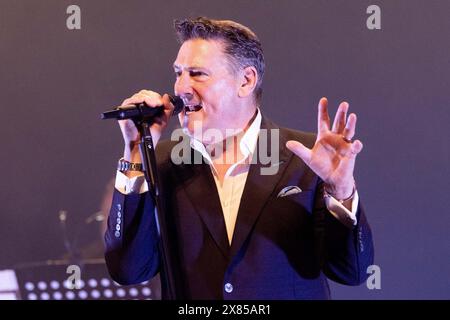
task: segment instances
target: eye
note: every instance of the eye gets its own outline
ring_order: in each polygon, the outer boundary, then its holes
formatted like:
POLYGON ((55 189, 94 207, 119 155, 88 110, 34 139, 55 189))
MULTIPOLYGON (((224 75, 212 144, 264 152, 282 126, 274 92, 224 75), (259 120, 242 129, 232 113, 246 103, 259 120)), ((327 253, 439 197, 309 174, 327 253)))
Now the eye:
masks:
POLYGON ((193 77, 197 77, 206 75, 207 74, 201 71, 193 70, 191 71, 190 72, 190 76, 193 77))
POLYGON ((176 77, 180 77, 181 75, 181 71, 177 70, 174 71, 174 72, 176 76, 176 77))

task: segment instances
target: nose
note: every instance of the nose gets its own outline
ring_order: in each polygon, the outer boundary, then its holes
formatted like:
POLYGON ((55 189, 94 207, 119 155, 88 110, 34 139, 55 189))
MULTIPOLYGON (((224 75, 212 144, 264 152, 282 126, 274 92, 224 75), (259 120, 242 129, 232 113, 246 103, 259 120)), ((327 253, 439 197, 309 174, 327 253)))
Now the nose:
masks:
POLYGON ((188 73, 183 71, 177 78, 174 85, 174 91, 176 95, 180 96, 183 100, 187 99, 188 100, 192 99, 193 94, 193 90, 191 82, 191 80, 188 73))

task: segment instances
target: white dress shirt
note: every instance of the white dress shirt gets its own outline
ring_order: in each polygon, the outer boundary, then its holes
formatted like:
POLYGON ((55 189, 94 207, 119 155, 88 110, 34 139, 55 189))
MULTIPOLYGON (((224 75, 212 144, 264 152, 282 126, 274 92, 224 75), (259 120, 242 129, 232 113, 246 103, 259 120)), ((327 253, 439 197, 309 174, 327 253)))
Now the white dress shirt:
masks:
MULTIPOLYGON (((210 165, 211 170, 214 177, 221 204, 229 242, 231 244, 239 207, 246 180, 249 172, 250 164, 249 164, 256 146, 262 118, 259 109, 255 118, 240 140, 239 145, 240 150, 243 156, 241 160, 231 165, 226 172, 222 184, 220 181, 212 159, 205 147, 200 141, 190 137, 190 146, 195 150, 201 153, 206 162, 210 165)), ((331 214, 347 226, 356 225, 356 213, 359 199, 356 191, 351 206, 351 211, 346 208, 338 201, 332 197, 326 197, 325 200, 326 205, 331 214)), ((116 176, 115 188, 120 192, 124 194, 137 193, 142 193, 149 190, 143 174, 130 179, 118 170, 116 176)))

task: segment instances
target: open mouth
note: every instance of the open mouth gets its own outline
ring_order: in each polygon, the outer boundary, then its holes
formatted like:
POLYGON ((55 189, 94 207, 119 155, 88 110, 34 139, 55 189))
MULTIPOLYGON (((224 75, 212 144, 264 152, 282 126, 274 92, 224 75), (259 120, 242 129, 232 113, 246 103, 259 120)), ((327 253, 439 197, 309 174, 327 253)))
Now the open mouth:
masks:
POLYGON ((191 113, 199 111, 201 108, 202 110, 202 106, 201 104, 198 104, 194 105, 185 105, 184 109, 184 113, 187 114, 191 114, 191 113))

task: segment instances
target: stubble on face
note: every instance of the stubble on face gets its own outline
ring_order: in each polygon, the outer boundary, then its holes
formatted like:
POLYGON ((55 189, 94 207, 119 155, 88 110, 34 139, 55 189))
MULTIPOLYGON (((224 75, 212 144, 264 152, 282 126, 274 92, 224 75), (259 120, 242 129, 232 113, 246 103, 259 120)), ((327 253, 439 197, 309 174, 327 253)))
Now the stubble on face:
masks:
POLYGON ((202 108, 195 112, 185 112, 179 115, 180 123, 187 133, 206 144, 217 143, 218 135, 210 132, 204 136, 205 131, 214 130, 219 132, 224 140, 228 135, 226 131, 239 130, 242 126, 240 99, 238 99, 239 80, 235 72, 230 66, 229 58, 223 51, 223 43, 215 40, 192 39, 184 42, 179 51, 174 67, 177 77, 175 85, 175 93, 185 98, 185 104, 191 105, 200 104, 202 108))

